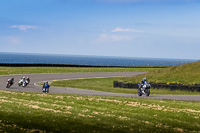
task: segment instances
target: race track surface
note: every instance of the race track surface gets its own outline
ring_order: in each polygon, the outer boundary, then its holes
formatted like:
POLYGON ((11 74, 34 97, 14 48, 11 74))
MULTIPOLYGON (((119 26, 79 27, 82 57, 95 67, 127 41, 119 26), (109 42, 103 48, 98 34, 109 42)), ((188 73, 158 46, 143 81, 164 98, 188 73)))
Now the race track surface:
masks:
MULTIPOLYGON (((107 73, 73 73, 45 74, 36 74, 16 75, 4 75, 0 76, 0 90, 17 91, 37 92, 41 92, 42 94, 42 90, 41 86, 36 86, 35 83, 43 81, 57 80, 66 79, 88 78, 105 77, 115 77, 120 76, 129 77, 145 73, 143 72, 111 72, 107 73), (22 76, 30 77, 31 81, 29 85, 26 87, 25 88, 21 87, 18 86, 18 82, 21 77, 24 77, 22 76), (5 87, 6 85, 7 79, 13 77, 15 78, 15 81, 14 85, 9 88, 9 89, 5 87)), ((106 96, 112 96, 131 97, 145 98, 162 99, 176 100, 191 101, 200 101, 200 95, 151 95, 148 97, 144 96, 140 97, 136 94, 128 94, 114 93, 97 91, 80 89, 70 88, 54 87, 50 87, 50 93, 63 94, 70 94, 87 95, 106 96)))

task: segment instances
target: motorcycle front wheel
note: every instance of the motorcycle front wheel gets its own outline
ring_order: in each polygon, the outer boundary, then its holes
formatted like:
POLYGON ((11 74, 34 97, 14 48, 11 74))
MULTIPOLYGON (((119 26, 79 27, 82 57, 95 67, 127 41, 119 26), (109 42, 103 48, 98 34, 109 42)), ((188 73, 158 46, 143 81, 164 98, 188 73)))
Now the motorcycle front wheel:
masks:
POLYGON ((142 96, 142 93, 140 88, 138 88, 138 96, 142 96))
POLYGON ((7 83, 6 88, 10 88, 10 84, 8 84, 7 83))
POLYGON ((145 92, 146 96, 149 96, 150 94, 150 89, 146 89, 145 92))

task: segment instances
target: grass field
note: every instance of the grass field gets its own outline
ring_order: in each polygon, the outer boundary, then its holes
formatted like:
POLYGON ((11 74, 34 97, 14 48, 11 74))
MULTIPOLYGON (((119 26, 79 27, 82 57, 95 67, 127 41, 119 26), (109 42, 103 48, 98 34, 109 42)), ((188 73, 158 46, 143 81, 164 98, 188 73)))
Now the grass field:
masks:
MULTIPOLYGON (((136 94, 138 93, 138 89, 134 89, 120 88, 113 88, 113 81, 123 81, 127 79, 128 78, 122 77, 116 77, 112 78, 100 78, 82 79, 73 79, 69 80, 53 81, 51 84, 51 86, 67 87, 76 88, 92 90, 99 91, 109 92, 120 93, 132 94, 136 94)), ((169 89, 155 89, 151 88, 151 95, 160 95, 158 94, 165 95, 169 95, 167 94, 174 95, 200 95, 200 92, 181 91, 180 90, 172 91, 169 89)))
POLYGON ((132 98, 112 97, 83 96, 71 95, 66 95, 46 94, 36 93, 20 92, 0 91, 0 132, 20 132, 18 133, 28 132, 88 132, 86 133, 97 132, 107 133, 114 132, 133 132, 135 133, 140 132, 144 133, 167 132, 173 133, 184 132, 200 132, 200 102, 194 102, 174 101, 166 100, 156 100, 132 98))
POLYGON ((26 74, 43 73, 74 73, 97 72, 148 72, 160 69, 166 69, 164 68, 108 68, 104 67, 100 68, 90 67, 0 67, 0 75, 18 74, 26 74))

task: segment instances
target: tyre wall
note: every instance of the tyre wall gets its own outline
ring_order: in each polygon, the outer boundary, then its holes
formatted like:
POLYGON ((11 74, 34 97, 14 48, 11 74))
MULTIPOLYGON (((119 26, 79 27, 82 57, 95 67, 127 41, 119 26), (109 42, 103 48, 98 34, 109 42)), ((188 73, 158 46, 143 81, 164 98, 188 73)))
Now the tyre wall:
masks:
MULTIPOLYGON (((170 89, 171 91, 178 90, 192 91, 196 91, 200 92, 200 84, 188 85, 179 84, 175 83, 152 83, 151 81, 150 85, 151 83, 151 88, 156 89, 170 89)), ((113 83, 113 87, 115 88, 119 87, 120 88, 127 88, 134 89, 138 89, 138 83, 130 83, 122 82, 114 81, 113 83)))

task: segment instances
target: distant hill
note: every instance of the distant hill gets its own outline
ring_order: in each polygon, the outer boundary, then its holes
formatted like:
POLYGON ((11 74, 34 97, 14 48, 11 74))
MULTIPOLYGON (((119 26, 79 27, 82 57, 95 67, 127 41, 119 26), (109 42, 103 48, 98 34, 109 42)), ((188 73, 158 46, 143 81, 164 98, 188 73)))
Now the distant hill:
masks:
POLYGON ((200 84, 200 61, 196 61, 198 62, 195 62, 187 64, 174 66, 164 69, 162 69, 147 73, 143 75, 136 76, 136 77, 127 78, 128 81, 135 82, 139 82, 141 81, 143 77, 147 77, 147 78, 149 82, 160 82, 164 83, 171 82, 177 82, 185 84, 200 84))

